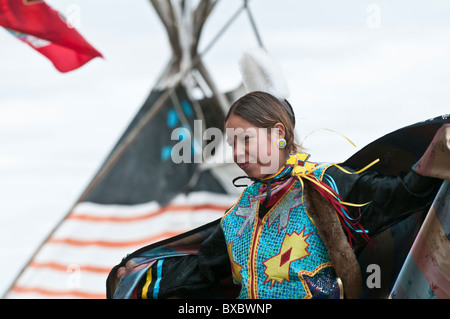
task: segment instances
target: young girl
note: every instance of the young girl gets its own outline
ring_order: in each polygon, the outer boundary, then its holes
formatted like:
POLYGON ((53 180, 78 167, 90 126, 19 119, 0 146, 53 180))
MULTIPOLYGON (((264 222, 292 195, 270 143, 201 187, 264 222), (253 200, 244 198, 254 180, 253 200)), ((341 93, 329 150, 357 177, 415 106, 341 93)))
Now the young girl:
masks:
MULTIPOLYGON (((247 94, 234 103, 227 114, 225 123, 228 143, 233 147, 234 161, 247 174, 234 180, 235 186, 242 186, 242 180, 249 179, 251 185, 245 188, 235 205, 228 210, 219 222, 209 227, 210 231, 201 242, 197 254, 181 254, 177 256, 152 258, 145 270, 147 274, 135 279, 136 284, 133 288, 133 297, 146 297, 169 298, 210 297, 230 274, 238 288, 238 298, 358 298, 361 292, 362 284, 360 268, 355 255, 364 247, 371 237, 420 209, 430 206, 442 180, 421 176, 413 170, 403 176, 386 176, 373 170, 356 172, 347 167, 324 163, 320 164, 309 162, 309 156, 295 145, 294 133, 295 117, 289 104, 267 93, 258 91, 247 94)), ((125 261, 115 268, 118 280, 133 264, 125 266, 125 261)), ((114 297, 118 298, 131 296, 122 293, 120 281, 114 297)), ((169 243, 164 248, 171 248, 169 243)))

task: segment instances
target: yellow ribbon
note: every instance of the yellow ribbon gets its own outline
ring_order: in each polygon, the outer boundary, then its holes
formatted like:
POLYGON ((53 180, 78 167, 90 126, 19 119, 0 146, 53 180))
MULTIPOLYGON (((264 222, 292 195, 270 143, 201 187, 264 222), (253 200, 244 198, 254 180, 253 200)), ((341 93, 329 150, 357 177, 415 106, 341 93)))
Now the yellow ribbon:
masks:
POLYGON ((150 285, 152 281, 152 268, 150 267, 147 272, 146 281, 146 282, 143 288, 142 289, 142 298, 144 299, 148 299, 148 290, 150 285))
MULTIPOLYGON (((303 186, 303 182, 301 179, 302 177, 307 179, 314 183, 326 191, 334 197, 338 199, 335 194, 312 178, 311 179, 308 175, 312 173, 312 172, 325 164, 323 164, 315 167, 310 171, 305 172, 300 174, 296 174, 303 186)), ((320 130, 325 130, 339 135, 347 140, 351 144, 355 147, 357 147, 349 138, 342 134, 336 131, 330 129, 324 128, 319 128, 309 133, 303 140, 300 145, 300 149, 307 138, 313 134, 320 130)), ((338 164, 331 164, 336 167, 342 171, 348 174, 358 174, 363 172, 380 161, 381 160, 377 159, 372 162, 363 168, 353 173, 345 169, 338 164)), ((370 202, 362 204, 355 204, 341 201, 341 203, 347 206, 362 207, 368 205, 370 202)), ((295 166, 294 169, 295 172, 295 166)))
POLYGON ((315 133, 320 130, 325 130, 339 135, 344 138, 351 144, 356 148, 357 147, 349 138, 342 134, 336 131, 330 129, 324 128, 319 128, 309 133, 303 140, 300 145, 300 149, 307 138, 311 135, 315 133))
POLYGON ((356 172, 350 172, 339 165, 337 164, 331 164, 336 167, 345 173, 353 175, 353 174, 357 174, 361 173, 366 170, 380 161, 379 157, 378 159, 374 160, 374 161, 363 168, 356 172))
MULTIPOLYGON (((328 164, 324 163, 323 164, 317 165, 311 170, 303 173, 299 173, 295 174, 301 183, 303 189, 303 182, 302 177, 312 182, 324 190, 331 195, 342 204, 346 206, 358 207, 362 207, 368 205, 370 201, 366 203, 360 204, 356 204, 342 201, 337 197, 335 193, 334 193, 326 187, 319 183, 316 178, 311 178, 309 175, 319 168, 328 164)), ((377 159, 363 168, 356 172, 350 172, 337 164, 330 164, 336 167, 346 173, 351 175, 356 174, 363 172, 380 161, 381 160, 377 159)), ((295 164, 293 170, 295 173, 295 168, 295 164)))
MULTIPOLYGON (((303 182, 301 179, 301 178, 305 178, 320 187, 331 195, 336 199, 339 200, 339 198, 330 190, 326 187, 319 183, 317 180, 306 175, 302 176, 303 177, 298 176, 298 177, 301 182, 303 187, 303 182)), ((362 207, 367 205, 371 202, 370 201, 366 203, 361 204, 347 203, 349 202, 340 201, 340 203, 346 206, 358 207, 362 207)))

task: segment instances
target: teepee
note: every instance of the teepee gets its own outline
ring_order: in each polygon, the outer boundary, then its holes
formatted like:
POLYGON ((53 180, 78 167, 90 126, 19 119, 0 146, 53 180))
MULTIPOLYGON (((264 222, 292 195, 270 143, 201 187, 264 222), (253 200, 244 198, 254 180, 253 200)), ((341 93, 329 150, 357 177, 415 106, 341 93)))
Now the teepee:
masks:
MULTIPOLYGON (((199 41, 204 25, 218 1, 214 0, 186 1, 150 0, 166 31, 172 51, 172 56, 147 99, 73 207, 54 229, 34 254, 5 294, 4 298, 106 298, 105 282, 109 271, 123 257, 140 247, 175 235, 218 218, 234 203, 238 195, 230 180, 239 173, 238 169, 227 160, 211 160, 175 162, 172 157, 174 146, 182 141, 191 145, 191 159, 198 155, 206 142, 194 137, 194 129, 204 130, 213 127, 222 129, 225 112, 234 100, 242 94, 242 85, 230 92, 219 92, 201 58, 240 13, 249 9, 246 1, 203 52, 198 52, 199 41)), ((222 140, 220 142, 214 156, 223 156, 222 140)))

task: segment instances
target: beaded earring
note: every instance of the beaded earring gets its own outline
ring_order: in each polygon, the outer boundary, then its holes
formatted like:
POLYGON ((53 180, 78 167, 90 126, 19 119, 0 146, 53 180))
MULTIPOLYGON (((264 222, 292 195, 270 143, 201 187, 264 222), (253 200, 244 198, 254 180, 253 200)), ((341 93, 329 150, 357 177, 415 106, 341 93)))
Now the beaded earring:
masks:
POLYGON ((286 140, 284 139, 279 139, 278 142, 278 147, 281 149, 285 148, 286 144, 286 140))

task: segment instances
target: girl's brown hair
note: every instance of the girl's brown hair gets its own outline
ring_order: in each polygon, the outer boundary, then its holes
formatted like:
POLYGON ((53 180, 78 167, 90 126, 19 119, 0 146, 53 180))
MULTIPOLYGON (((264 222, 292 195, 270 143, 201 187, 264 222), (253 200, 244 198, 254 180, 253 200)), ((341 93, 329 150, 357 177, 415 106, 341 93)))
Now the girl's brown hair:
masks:
POLYGON ((256 127, 265 128, 270 128, 274 127, 276 123, 282 123, 285 128, 286 149, 290 152, 296 152, 298 148, 295 139, 295 134, 294 123, 292 119, 293 115, 283 103, 284 103, 269 93, 258 91, 254 91, 245 95, 232 104, 225 119, 225 123, 231 115, 238 115, 256 127))

